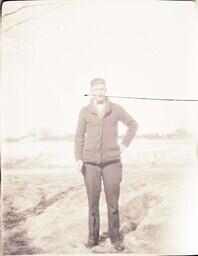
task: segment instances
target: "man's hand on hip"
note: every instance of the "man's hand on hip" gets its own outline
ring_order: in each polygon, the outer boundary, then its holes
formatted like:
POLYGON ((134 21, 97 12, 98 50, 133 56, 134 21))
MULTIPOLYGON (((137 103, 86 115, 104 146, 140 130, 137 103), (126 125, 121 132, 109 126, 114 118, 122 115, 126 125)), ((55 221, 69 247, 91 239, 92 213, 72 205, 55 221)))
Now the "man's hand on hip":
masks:
POLYGON ((82 168, 83 164, 83 161, 82 160, 78 160, 77 162, 76 160, 75 166, 75 170, 78 172, 80 172, 82 168))

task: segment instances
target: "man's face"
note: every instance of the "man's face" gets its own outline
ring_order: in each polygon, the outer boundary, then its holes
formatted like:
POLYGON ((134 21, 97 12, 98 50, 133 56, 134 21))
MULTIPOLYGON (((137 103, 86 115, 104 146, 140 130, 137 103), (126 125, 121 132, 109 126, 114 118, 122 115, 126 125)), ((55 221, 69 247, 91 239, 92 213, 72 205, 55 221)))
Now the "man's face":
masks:
POLYGON ((105 85, 101 83, 102 84, 97 84, 92 86, 91 90, 91 94, 92 94, 94 99, 97 103, 101 102, 105 99, 105 95, 107 90, 105 85))

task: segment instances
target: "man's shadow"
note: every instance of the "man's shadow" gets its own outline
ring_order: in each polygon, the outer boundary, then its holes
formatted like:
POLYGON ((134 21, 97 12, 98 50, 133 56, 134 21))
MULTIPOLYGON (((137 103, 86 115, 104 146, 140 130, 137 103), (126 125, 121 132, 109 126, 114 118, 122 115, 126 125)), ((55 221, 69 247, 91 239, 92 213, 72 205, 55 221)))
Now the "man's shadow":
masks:
MULTIPOLYGON (((135 197, 122 206, 119 211, 120 213, 120 237, 122 241, 124 240, 124 236, 129 233, 136 230, 139 224, 141 223, 148 213, 150 208, 161 202, 162 198, 156 195, 154 195, 150 192, 144 192, 144 193, 135 197)), ((99 244, 106 241, 107 238, 109 238, 109 233, 108 231, 101 233, 99 240, 99 244)))

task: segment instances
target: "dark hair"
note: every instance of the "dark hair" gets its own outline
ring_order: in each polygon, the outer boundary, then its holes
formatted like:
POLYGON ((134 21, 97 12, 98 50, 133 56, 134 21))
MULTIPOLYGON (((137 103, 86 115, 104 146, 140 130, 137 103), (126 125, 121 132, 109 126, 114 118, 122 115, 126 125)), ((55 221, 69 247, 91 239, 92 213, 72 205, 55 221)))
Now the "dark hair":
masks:
POLYGON ((104 84, 105 86, 106 83, 104 79, 102 78, 96 78, 92 80, 91 81, 91 87, 92 87, 97 84, 104 84))

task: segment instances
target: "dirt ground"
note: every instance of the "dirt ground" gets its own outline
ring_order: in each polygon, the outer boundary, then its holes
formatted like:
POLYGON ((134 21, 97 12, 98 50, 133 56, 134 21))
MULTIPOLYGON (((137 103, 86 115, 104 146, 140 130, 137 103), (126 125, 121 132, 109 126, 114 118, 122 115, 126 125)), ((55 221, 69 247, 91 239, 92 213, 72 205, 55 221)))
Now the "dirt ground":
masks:
MULTIPOLYGON (((107 234, 107 212, 104 192, 102 189, 100 201, 101 229, 101 240, 100 244, 92 249, 85 248, 84 244, 87 238, 88 230, 88 206, 83 177, 79 172, 72 175, 57 174, 52 175, 40 174, 34 175, 28 170, 29 175, 15 174, 3 176, 3 249, 4 255, 45 254, 86 253, 117 253, 111 244, 107 234)), ((157 254, 162 253, 168 254, 174 250, 174 242, 170 236, 173 225, 177 219, 175 209, 180 205, 179 195, 182 188, 182 185, 189 175, 185 170, 168 170, 165 168, 154 168, 149 170, 133 169, 129 167, 123 169, 123 178, 121 183, 120 206, 120 220, 123 239, 125 246, 123 253, 157 254)))

